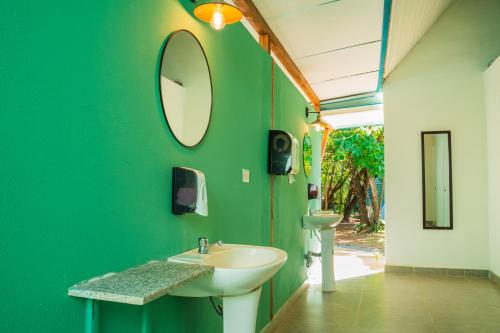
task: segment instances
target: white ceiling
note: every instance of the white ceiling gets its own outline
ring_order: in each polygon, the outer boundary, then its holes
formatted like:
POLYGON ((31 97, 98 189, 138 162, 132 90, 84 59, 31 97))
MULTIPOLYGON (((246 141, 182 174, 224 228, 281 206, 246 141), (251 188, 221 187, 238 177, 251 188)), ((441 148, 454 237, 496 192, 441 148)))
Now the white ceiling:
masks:
MULTIPOLYGON (((255 5, 307 80, 321 101, 377 91, 380 77, 384 0, 253 0, 255 5)), ((384 78, 389 75, 432 26, 440 16, 455 0, 392 0, 384 73, 384 78)), ((244 19, 243 24, 258 40, 258 36, 244 19)))
POLYGON ((439 17, 450 5, 455 0, 420 0, 416 1, 402 0, 392 0, 391 20, 389 27, 389 34, 385 67, 384 77, 387 77, 418 42, 431 27, 439 17))
POLYGON ((342 112, 322 112, 322 116, 321 119, 329 124, 334 129, 350 128, 363 126, 384 125, 384 118, 383 109, 382 105, 376 105, 368 107, 360 108, 356 108, 353 110, 345 110, 342 112))
POLYGON ((348 96, 370 92, 377 90, 377 86, 379 75, 378 71, 374 72, 335 79, 319 83, 313 84, 311 86, 321 100, 327 100, 327 96, 332 96, 332 92, 335 92, 336 97, 348 96))
POLYGON ((255 4, 275 34, 310 84, 320 100, 327 100, 340 97, 376 91, 379 77, 384 0, 253 0, 255 4))

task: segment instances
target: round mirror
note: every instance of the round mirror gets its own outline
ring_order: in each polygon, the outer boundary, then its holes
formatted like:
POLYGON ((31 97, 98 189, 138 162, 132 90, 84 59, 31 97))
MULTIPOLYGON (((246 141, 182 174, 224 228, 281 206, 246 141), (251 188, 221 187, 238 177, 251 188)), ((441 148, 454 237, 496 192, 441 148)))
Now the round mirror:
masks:
POLYGON ((303 142, 303 163, 304 171, 306 176, 309 177, 311 172, 312 155, 312 151, 311 138, 308 132, 304 135, 303 142))
POLYGON ((160 67, 159 83, 162 107, 166 120, 171 131, 178 142, 185 146, 190 147, 196 146, 205 137, 210 121, 212 105, 212 89, 210 71, 204 50, 198 40, 190 31, 180 30, 171 34, 168 38, 163 49, 160 67))

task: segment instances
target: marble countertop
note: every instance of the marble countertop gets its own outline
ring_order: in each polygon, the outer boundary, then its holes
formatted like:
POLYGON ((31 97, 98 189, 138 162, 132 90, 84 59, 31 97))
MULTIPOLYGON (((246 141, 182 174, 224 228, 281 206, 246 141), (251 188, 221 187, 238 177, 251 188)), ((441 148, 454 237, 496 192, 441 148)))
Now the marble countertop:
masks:
POLYGON ((77 297, 138 305, 144 305, 171 292, 176 289, 185 285, 194 280, 201 278, 210 274, 214 271, 214 267, 205 265, 185 264, 168 262, 164 260, 155 261, 117 273, 111 273, 76 284, 68 289, 68 295, 77 297))

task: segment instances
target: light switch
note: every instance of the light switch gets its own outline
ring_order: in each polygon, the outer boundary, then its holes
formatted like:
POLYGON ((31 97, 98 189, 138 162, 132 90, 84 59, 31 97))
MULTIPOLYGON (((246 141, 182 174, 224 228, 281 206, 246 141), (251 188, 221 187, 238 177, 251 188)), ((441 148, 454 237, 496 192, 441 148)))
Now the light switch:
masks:
POLYGON ((247 169, 242 169, 242 182, 247 183, 251 182, 250 181, 250 171, 247 169))

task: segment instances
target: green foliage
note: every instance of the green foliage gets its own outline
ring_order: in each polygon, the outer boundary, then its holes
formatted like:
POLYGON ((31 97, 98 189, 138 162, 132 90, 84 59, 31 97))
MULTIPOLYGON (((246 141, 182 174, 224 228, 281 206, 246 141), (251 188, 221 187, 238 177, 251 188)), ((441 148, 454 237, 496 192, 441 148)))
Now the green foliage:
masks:
POLYGON ((374 223, 368 226, 365 226, 367 225, 361 223, 357 223, 354 227, 355 232, 359 233, 364 232, 374 233, 379 232, 385 230, 385 225, 380 221, 377 222, 379 223, 374 223))
POLYGON ((333 144, 328 148, 333 149, 333 158, 335 162, 342 163, 352 163, 352 165, 358 172, 366 168, 370 176, 381 178, 384 176, 384 136, 383 127, 380 126, 376 127, 367 127, 350 129, 334 131, 330 136, 329 141, 332 140, 333 144))
MULTIPOLYGON (((384 130, 382 126, 373 126, 338 130, 334 131, 329 135, 323 160, 322 167, 322 182, 323 194, 326 199, 323 204, 323 209, 332 209, 339 212, 343 212, 349 198, 352 198, 353 190, 351 181, 355 175, 360 179, 360 175, 366 175, 370 178, 376 178, 383 179, 384 175, 384 130)), ((382 223, 373 223, 373 228, 383 228, 382 223)), ((368 193, 363 193, 365 199, 368 193)))

